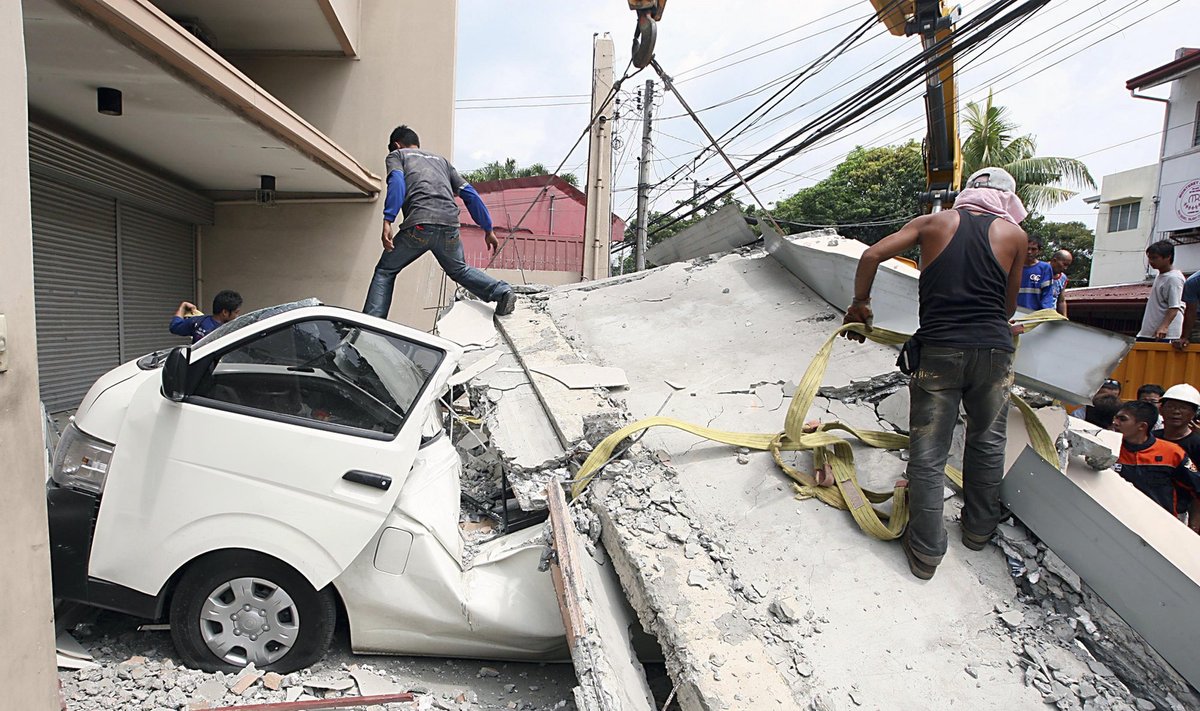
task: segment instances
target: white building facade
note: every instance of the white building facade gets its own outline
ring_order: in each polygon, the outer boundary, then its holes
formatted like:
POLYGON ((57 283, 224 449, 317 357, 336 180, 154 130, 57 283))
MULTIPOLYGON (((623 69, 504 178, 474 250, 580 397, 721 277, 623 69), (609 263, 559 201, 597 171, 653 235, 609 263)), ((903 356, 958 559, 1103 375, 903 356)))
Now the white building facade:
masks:
POLYGON ((1134 98, 1161 102, 1164 106, 1164 120, 1159 163, 1104 176, 1100 195, 1086 201, 1098 205, 1095 250, 1090 285, 1098 286, 1142 281, 1150 275, 1143 250, 1151 243, 1165 239, 1176 244, 1176 266, 1188 273, 1200 270, 1200 49, 1180 48, 1172 61, 1129 80, 1126 85, 1134 98), (1150 95, 1141 92, 1166 85, 1170 87, 1168 97, 1150 95))
POLYGON ((1156 194, 1159 165, 1154 164, 1103 176, 1100 195, 1085 200, 1098 208, 1093 259, 1089 282, 1092 287, 1143 281, 1147 273, 1147 264, 1144 251, 1153 233, 1154 199, 1156 194))

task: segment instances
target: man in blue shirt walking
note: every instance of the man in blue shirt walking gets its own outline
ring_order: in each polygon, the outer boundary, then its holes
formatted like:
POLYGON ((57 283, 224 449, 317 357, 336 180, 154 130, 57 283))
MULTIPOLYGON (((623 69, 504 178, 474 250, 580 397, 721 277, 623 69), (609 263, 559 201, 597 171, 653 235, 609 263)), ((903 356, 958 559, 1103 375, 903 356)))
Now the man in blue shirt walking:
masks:
POLYGON ((224 323, 234 318, 239 314, 243 300, 239 293, 231 290, 222 290, 214 296, 211 315, 201 314, 195 305, 185 301, 180 304, 169 326, 170 332, 179 336, 191 338, 192 343, 195 343, 224 323))
POLYGON ((505 316, 514 310, 516 298, 510 285, 466 264, 459 232, 459 209, 454 199, 456 195, 463 200, 472 218, 484 231, 486 244, 494 253, 498 246, 489 212, 479 195, 444 157, 420 150, 419 137, 411 128, 401 125, 394 130, 389 139, 389 153, 386 160, 387 182, 382 236, 383 252, 373 274, 363 312, 386 319, 391 303, 397 274, 427 251, 431 251, 448 276, 483 301, 498 302, 494 313, 505 316), (393 235, 393 224, 402 209, 404 220, 393 235))
POLYGON ((1040 242, 1036 237, 1030 236, 1019 289, 1017 305, 1022 308, 1034 311, 1042 309, 1056 309, 1057 295, 1054 288, 1055 275, 1050 264, 1038 259, 1041 248, 1040 242))

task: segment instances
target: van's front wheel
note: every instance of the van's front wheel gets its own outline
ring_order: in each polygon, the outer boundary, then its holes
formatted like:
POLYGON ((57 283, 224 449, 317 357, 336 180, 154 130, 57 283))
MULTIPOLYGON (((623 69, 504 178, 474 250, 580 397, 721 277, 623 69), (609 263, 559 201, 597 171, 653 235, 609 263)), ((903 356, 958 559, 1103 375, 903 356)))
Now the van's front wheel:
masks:
POLYGON ((215 554, 199 561, 186 571, 176 588, 171 604, 170 619, 172 638, 183 661, 189 667, 210 671, 239 669, 250 663, 261 669, 285 673, 308 666, 321 658, 331 642, 336 616, 336 607, 331 587, 317 592, 298 572, 274 559, 254 553, 232 552, 215 554))

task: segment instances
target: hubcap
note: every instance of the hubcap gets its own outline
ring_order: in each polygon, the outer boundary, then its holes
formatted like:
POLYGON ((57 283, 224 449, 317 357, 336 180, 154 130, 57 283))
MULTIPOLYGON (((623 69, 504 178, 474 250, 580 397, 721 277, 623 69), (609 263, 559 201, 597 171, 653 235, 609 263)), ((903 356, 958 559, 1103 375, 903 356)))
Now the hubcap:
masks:
POLYGON ((299 630, 299 611, 292 599, 284 589, 268 580, 255 577, 243 577, 224 582, 208 594, 202 606, 199 620, 202 638, 212 653, 224 661, 237 666, 253 663, 260 668, 277 661, 289 652, 296 641, 299 630))

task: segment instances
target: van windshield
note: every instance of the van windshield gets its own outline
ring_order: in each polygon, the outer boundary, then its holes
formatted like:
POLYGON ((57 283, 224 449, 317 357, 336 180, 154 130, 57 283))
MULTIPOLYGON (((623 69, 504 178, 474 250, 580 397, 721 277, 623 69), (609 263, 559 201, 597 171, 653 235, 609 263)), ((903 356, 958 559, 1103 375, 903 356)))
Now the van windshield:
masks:
POLYGON ((300 300, 263 308, 240 316, 223 324, 209 333, 193 346, 205 345, 236 331, 268 318, 300 308, 324 305, 316 297, 310 297, 300 300))

